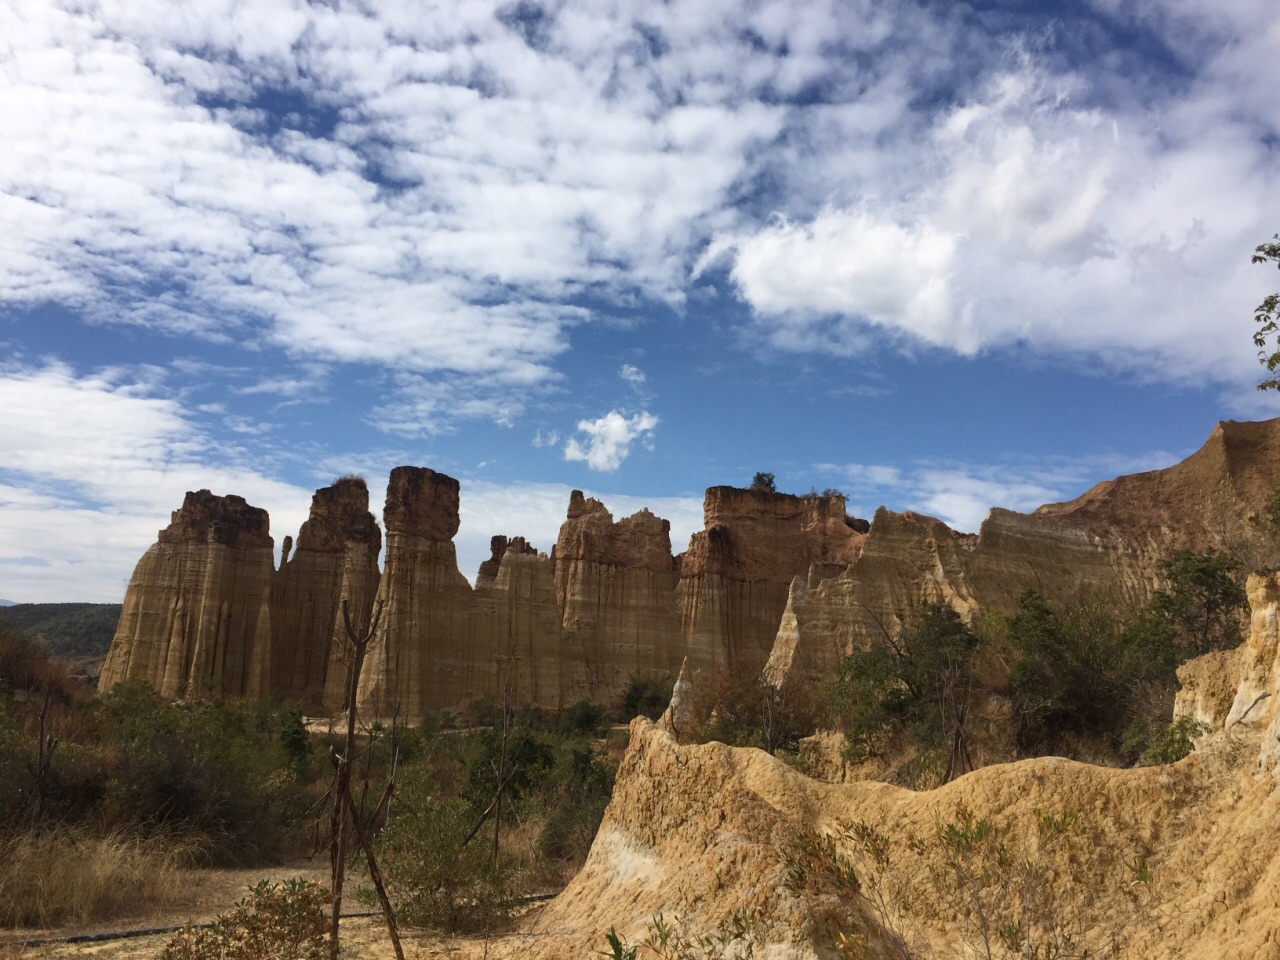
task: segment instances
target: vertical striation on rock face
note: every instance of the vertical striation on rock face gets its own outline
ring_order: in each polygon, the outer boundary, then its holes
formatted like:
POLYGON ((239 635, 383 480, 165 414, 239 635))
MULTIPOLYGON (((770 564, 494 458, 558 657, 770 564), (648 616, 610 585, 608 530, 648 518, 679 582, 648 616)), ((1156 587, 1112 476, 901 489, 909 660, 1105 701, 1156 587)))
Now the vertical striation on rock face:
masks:
POLYGON ((758 669, 769 657, 794 576, 820 578, 838 573, 859 558, 866 537, 846 515, 843 496, 804 497, 727 487, 708 489, 704 502, 704 531, 693 535, 687 552, 680 556, 677 595, 683 643, 695 670, 717 671, 741 661, 758 669))
POLYGON ((273 572, 273 545, 266 511, 251 506, 238 496, 216 496, 206 489, 187 493, 183 505, 137 564, 126 593, 120 621, 100 677, 99 688, 106 691, 119 682, 141 678, 170 698, 206 691, 215 695, 254 695, 268 683, 269 661, 261 649, 264 638, 269 642, 271 623, 269 604, 273 572))
POLYGON ((1251 612, 1249 636, 1240 649, 1238 661, 1231 665, 1237 668, 1238 686, 1225 722, 1228 727, 1237 723, 1246 724, 1262 732, 1258 764, 1261 769, 1273 771, 1280 769, 1280 572, 1250 575, 1247 585, 1247 593, 1251 612))
POLYGON ((342 620, 341 603, 346 598, 353 623, 367 623, 379 579, 378 556, 381 549, 381 532, 368 508, 368 489, 363 478, 347 477, 315 492, 308 519, 301 527, 292 558, 284 557, 277 573, 272 598, 273 621, 271 687, 260 695, 295 698, 310 706, 342 707, 345 693, 346 663, 345 655, 346 635, 342 620))
POLYGON ((1176 548, 1221 549, 1247 532, 1275 489, 1280 458, 1280 420, 1263 423, 1219 423, 1202 449, 1171 468, 1107 480, 1073 501, 1043 506, 1030 515, 993 508, 977 536, 958 534, 933 518, 879 509, 856 564, 839 575, 793 594, 769 666, 769 677, 779 679, 792 669, 820 675, 856 646, 865 646, 886 633, 893 635, 912 621, 922 602, 947 603, 968 622, 979 612, 1011 612, 1022 592, 1031 588, 1060 603, 1093 597, 1131 606, 1144 602, 1158 582, 1158 561, 1176 548))
POLYGON ((384 567, 375 602, 381 605, 381 618, 362 673, 358 701, 377 714, 415 716, 494 690, 493 677, 495 667, 487 637, 476 637, 472 587, 458 569, 453 538, 459 527, 459 481, 426 468, 399 466, 391 471, 384 512, 386 543, 384 567))
MULTIPOLYGON (((851 649, 909 626, 923 601, 948 604, 964 618, 1010 610, 1029 587, 1059 602, 1089 597, 1140 604, 1158 582, 1158 560, 1173 548, 1237 547, 1257 526, 1280 479, 1280 419, 1258 424, 1220 423, 1202 449, 1173 468, 1109 480, 1069 503, 1047 505, 1031 515, 993 509, 977 535, 956 533, 934 518, 879 509, 871 526, 846 516, 843 497, 802 497, 725 487, 710 488, 704 502, 704 530, 692 536, 687 552, 672 558, 669 523, 645 510, 616 522, 603 504, 574 490, 554 549, 548 559, 519 537, 495 536, 473 588, 458 570, 453 539, 459 528, 459 481, 427 469, 405 466, 392 471, 385 508, 385 571, 379 577, 377 559, 382 540, 363 481, 348 477, 316 492, 309 518, 294 541, 285 537, 277 571, 265 512, 236 497, 193 491, 137 565, 100 683, 103 689, 125 679, 143 678, 168 697, 198 693, 301 699, 311 706, 342 709, 346 674, 340 603, 347 598, 357 630, 369 623, 375 594, 384 611, 357 696, 368 711, 417 716, 479 696, 501 700, 508 676, 516 699, 556 708, 583 698, 610 703, 633 675, 676 671, 686 656, 689 675, 765 665, 770 681, 832 672, 851 649)), ((1236 661, 1225 655, 1214 669, 1187 666, 1185 709, 1219 723, 1229 712, 1243 710, 1235 691, 1208 681, 1236 661)), ((1272 681, 1256 663, 1254 686, 1272 681)))
POLYGON ((645 510, 615 522, 603 504, 575 489, 555 547, 555 592, 563 633, 564 686, 574 699, 585 698, 603 703, 615 699, 632 676, 673 670, 678 664, 678 627, 669 522, 645 510))
POLYGON ((476 632, 493 657, 492 689, 484 691, 496 701, 502 701, 509 683, 514 702, 558 708, 575 699, 576 691, 566 685, 566 666, 557 604, 553 561, 527 545, 522 537, 507 541, 492 581, 476 580, 476 632))

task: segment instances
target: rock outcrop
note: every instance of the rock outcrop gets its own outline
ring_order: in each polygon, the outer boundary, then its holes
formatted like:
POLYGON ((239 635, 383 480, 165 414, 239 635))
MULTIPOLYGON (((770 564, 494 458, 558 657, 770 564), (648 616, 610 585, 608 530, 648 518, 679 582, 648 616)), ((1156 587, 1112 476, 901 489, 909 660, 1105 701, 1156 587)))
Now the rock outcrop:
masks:
POLYGON ((981 612, 1010 613, 1022 592, 1031 588, 1060 603, 1095 597, 1121 606, 1141 604, 1158 584, 1158 561, 1177 548, 1247 550, 1250 539, 1260 543, 1256 521, 1280 481, 1280 420, 1263 423, 1219 423, 1202 449, 1172 468, 1108 480, 1068 503, 1046 505, 1030 515, 993 508, 977 536, 958 534, 936 519, 879 509, 856 562, 835 577, 792 587, 766 672, 776 683, 796 670, 816 676, 826 672, 855 646, 864 646, 886 633, 893 635, 912 622, 921 603, 946 603, 968 622, 981 612))
MULTIPOLYGON (((925 601, 948 604, 964 618, 1011 610, 1028 587, 1060 602, 1092 596, 1137 605, 1158 583, 1158 560, 1174 547, 1232 547, 1238 551, 1255 532, 1280 478, 1279 420, 1260 424, 1220 423, 1202 449, 1173 468, 1106 481, 1070 503, 1047 505, 1031 515, 993 509, 977 535, 956 533, 935 518, 880 509, 870 526, 847 516, 841 496, 804 496, 713 486, 704 500, 704 527, 674 559, 668 523, 646 510, 616 521, 603 504, 576 491, 549 558, 520 537, 497 536, 473 587, 458 569, 453 539, 459 528, 460 483, 426 468, 404 466, 392 471, 384 512, 386 547, 381 577, 376 562, 381 540, 362 481, 348 478, 318 492, 295 545, 286 537, 277 571, 265 513, 235 498, 192 493, 136 570, 101 684, 139 676, 171 697, 204 690, 224 694, 297 699, 330 710, 343 708, 346 670, 339 604, 346 597, 357 629, 369 622, 375 596, 383 614, 357 696, 368 709, 414 717, 476 697, 501 700, 509 689, 517 699, 557 708, 581 698, 611 703, 634 675, 673 673, 685 662, 690 675, 765 668, 771 682, 830 673, 851 649, 905 628, 925 601)), ((1198 711, 1216 717, 1231 708, 1223 693, 1204 690, 1198 711)))
POLYGON ((1280 886, 1280 790, 1274 777, 1254 778, 1249 753, 1258 743, 1222 736, 1172 766, 1117 770, 1049 757, 985 767, 933 791, 917 792, 869 781, 835 785, 815 781, 760 751, 717 744, 679 745, 671 734, 638 717, 605 816, 583 869, 521 935, 498 948, 499 957, 588 958, 604 947, 604 934, 613 928, 634 944, 654 917, 679 918, 694 936, 728 929, 739 910, 760 920, 758 955, 797 958, 829 957, 836 932, 868 936, 868 958, 900 957, 903 939, 910 939, 917 955, 952 956, 974 931, 948 910, 929 879, 929 868, 942 866, 935 848, 912 853, 912 837, 934 837, 938 823, 951 821, 961 803, 1018 851, 1033 851, 1041 815, 1073 813, 1083 834, 1068 869, 1052 872, 1042 904, 1059 928, 1099 954, 1116 947, 1119 956, 1161 960, 1216 960, 1223 957, 1280 957, 1280 903, 1274 893, 1280 886), (883 835, 891 858, 882 880, 860 849, 848 849, 865 895, 834 897, 797 886, 789 855, 808 831, 827 833, 840 821, 868 824, 883 835), (1155 873, 1151 890, 1136 882, 1132 863, 1147 863, 1155 873), (876 915, 876 898, 882 898, 892 914, 876 915))
POLYGON ((341 600, 347 597, 354 619, 366 620, 377 584, 381 533, 369 510, 365 481, 349 477, 317 492, 293 552, 291 538, 286 538, 279 570, 275 568, 267 513, 235 496, 216 496, 206 490, 191 493, 136 568, 127 591, 120 623, 100 679, 101 690, 134 677, 147 681, 165 696, 180 697, 198 693, 299 700, 313 707, 341 707, 343 683, 341 600))
POLYGON ((794 576, 819 579, 839 573, 859 557, 866 537, 846 515, 843 496, 797 496, 727 487, 712 487, 704 499, 704 531, 693 534, 688 550, 678 558, 679 579, 676 589, 684 648, 693 669, 712 672, 734 665, 758 670, 769 656, 794 576))
POLYGON ((1212 735, 1226 731, 1257 736, 1260 744, 1257 762, 1258 770, 1280 772, 1280 572, 1250 575, 1246 585, 1251 614, 1248 637, 1242 646, 1234 650, 1212 652, 1179 667, 1178 676, 1182 687, 1175 702, 1174 715, 1191 717, 1205 724, 1212 735))
POLYGON ((459 481, 426 468, 403 466, 393 469, 389 480, 384 516, 386 547, 383 571, 375 604, 381 608, 381 617, 360 681, 359 700, 381 715, 421 716, 424 711, 454 704, 469 697, 493 695, 495 672, 490 646, 477 644, 473 614, 474 590, 458 569, 453 539, 459 527, 459 481))
POLYGON ((308 705, 340 709, 346 695, 346 635, 340 604, 346 598, 352 623, 367 623, 379 579, 378 559, 381 548, 381 531, 369 509, 367 484, 360 478, 349 476, 315 492, 308 520, 303 523, 292 556, 283 560, 276 574, 272 596, 272 679, 268 694, 296 699, 308 705))
POLYGON ((612 702, 632 676, 676 670, 681 651, 675 595, 675 583, 669 523, 646 510, 616 522, 602 503, 573 490, 566 520, 562 526, 554 552, 556 597, 560 611, 569 687, 598 702, 612 702))
POLYGON ((143 679, 167 698, 207 692, 213 695, 264 697, 271 692, 271 591, 274 572, 273 543, 266 511, 251 506, 238 496, 216 496, 206 489, 187 494, 183 504, 138 563, 126 593, 120 621, 100 677, 101 690, 128 679, 143 679))

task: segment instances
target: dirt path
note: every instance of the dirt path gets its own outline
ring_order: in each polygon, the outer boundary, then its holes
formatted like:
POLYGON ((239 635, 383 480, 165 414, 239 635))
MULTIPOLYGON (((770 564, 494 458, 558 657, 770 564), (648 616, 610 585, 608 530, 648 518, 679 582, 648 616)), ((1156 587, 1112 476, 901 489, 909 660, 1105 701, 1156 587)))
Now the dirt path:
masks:
MULTIPOLYGON (((277 882, 297 877, 327 885, 329 877, 328 865, 319 859, 274 867, 238 870, 193 870, 184 875, 183 887, 166 907, 119 918, 111 922, 73 928, 0 930, 0 960, 47 958, 93 957, 105 960, 157 960, 172 937, 172 932, 90 942, 30 943, 77 936, 110 934, 147 929, 179 928, 188 922, 199 924, 210 921, 247 895, 248 889, 264 878, 277 882)), ((381 916, 361 916, 344 919, 342 926, 343 960, 395 960, 381 916)), ((401 930, 407 960, 458 960, 485 955, 484 942, 462 938, 443 938, 425 931, 401 930)), ((345 900, 346 912, 361 913, 368 909, 353 899, 345 900)))

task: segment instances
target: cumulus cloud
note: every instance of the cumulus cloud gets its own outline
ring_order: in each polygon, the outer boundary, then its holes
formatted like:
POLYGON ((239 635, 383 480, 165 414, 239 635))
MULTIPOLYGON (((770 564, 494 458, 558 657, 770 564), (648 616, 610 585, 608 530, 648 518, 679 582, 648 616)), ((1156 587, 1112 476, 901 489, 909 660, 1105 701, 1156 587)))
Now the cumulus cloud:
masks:
POLYGON ((1180 4, 1180 22, 1201 22, 1205 28, 1180 84, 1144 90, 1138 103, 1103 63, 1067 69, 1051 48, 1014 44, 995 73, 981 73, 967 94, 933 112, 917 111, 913 124, 888 114, 864 131, 845 131, 846 168, 818 170, 810 191, 826 190, 827 199, 807 217, 787 207, 749 230, 720 234, 695 262, 695 276, 723 262, 738 294, 753 308, 755 329, 777 348, 848 355, 867 349, 875 335, 905 344, 922 343, 964 354, 1016 345, 1047 353, 1089 357, 1142 378, 1242 382, 1255 378, 1256 361, 1240 328, 1268 279, 1251 272, 1247 254, 1280 223, 1280 178, 1269 146, 1280 133, 1280 113, 1253 98, 1232 108, 1245 73, 1260 80, 1233 47, 1240 42, 1273 58, 1280 50, 1280 38, 1260 7, 1223 24, 1209 6, 1180 4), (874 147, 881 159, 864 157, 874 147))
POLYGON ((571 437, 566 444, 563 456, 566 461, 583 461, 592 470, 609 472, 617 470, 630 453, 631 444, 638 439, 643 443, 651 443, 653 434, 659 422, 659 417, 645 411, 629 417, 617 410, 612 410, 598 419, 580 421, 576 427, 581 437, 571 437))

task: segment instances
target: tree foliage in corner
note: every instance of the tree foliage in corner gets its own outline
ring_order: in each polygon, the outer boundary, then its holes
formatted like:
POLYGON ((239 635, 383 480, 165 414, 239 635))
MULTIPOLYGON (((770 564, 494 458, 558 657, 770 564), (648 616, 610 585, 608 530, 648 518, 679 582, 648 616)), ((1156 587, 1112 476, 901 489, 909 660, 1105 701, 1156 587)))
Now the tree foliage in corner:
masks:
MULTIPOLYGON (((1280 367, 1280 336, 1276 337, 1275 349, 1268 353, 1267 339, 1280 331, 1280 293, 1273 293, 1265 298, 1255 310, 1255 320, 1259 325, 1253 336, 1255 345, 1258 349, 1260 362, 1272 376, 1257 385, 1259 390, 1275 389, 1280 390, 1280 376, 1275 375, 1280 367)), ((1280 268, 1280 233, 1273 237, 1275 242, 1259 244, 1252 258, 1253 264, 1273 262, 1280 268)))

